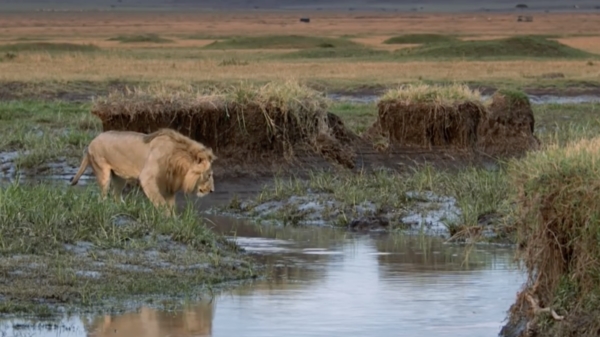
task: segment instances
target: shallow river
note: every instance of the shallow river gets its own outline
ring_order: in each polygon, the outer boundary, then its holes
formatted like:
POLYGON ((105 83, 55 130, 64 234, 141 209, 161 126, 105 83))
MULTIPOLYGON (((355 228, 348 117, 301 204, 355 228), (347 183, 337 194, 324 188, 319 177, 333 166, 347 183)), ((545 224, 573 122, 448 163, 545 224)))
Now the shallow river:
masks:
POLYGON ((524 279, 512 263, 513 250, 506 248, 474 248, 467 259, 461 247, 445 245, 438 239, 411 238, 385 235, 356 235, 344 231, 313 228, 278 228, 248 224, 230 219, 213 217, 215 229, 225 233, 267 264, 270 279, 248 282, 218 295, 212 301, 190 304, 184 312, 162 312, 148 308, 118 316, 102 315, 87 317, 74 316, 49 322, 18 319, 6 319, 0 323, 0 336, 110 336, 115 337, 238 336, 285 337, 298 336, 332 336, 346 334, 361 336, 497 336, 507 311, 524 279))

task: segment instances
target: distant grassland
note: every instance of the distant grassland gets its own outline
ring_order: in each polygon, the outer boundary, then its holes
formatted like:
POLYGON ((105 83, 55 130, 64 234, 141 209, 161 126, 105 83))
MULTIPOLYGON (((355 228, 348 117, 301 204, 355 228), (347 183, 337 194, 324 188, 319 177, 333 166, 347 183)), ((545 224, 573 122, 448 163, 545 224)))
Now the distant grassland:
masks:
MULTIPOLYGON (((75 18, 64 13, 48 16, 31 13, 27 15, 0 15, 6 27, 7 38, 0 37, 0 83, 53 83, 49 89, 70 87, 67 83, 97 83, 105 87, 115 82, 166 82, 184 85, 189 82, 225 85, 240 81, 266 81, 288 78, 304 81, 324 89, 351 89, 366 86, 386 86, 410 82, 466 82, 495 86, 502 85, 548 87, 591 85, 598 83, 600 36, 571 36, 575 31, 552 27, 541 21, 520 25, 522 36, 509 36, 517 22, 505 15, 473 16, 468 23, 459 15, 425 15, 397 16, 383 15, 311 14, 311 22, 305 25, 289 14, 240 15, 228 14, 209 15, 126 13, 116 12, 110 15, 83 13, 75 18), (107 29, 98 30, 100 24, 107 29)), ((542 16, 558 24, 588 26, 589 16, 566 15, 542 16)), ((0 89, 0 97, 13 97, 15 91, 9 86, 0 89)))

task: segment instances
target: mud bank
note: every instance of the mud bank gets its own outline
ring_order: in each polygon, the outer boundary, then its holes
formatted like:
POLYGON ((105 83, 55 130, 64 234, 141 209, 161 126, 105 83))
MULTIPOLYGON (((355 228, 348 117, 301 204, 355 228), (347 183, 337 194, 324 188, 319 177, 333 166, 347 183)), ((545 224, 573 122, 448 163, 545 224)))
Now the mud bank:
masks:
MULTIPOLYGON (((333 194, 321 193, 314 193, 309 190, 307 194, 295 195, 277 200, 261 201, 260 195, 257 199, 240 201, 234 199, 229 204, 207 210, 208 214, 218 214, 247 219, 268 225, 295 226, 311 226, 341 228, 354 232, 393 232, 411 235, 423 235, 450 239, 456 232, 456 227, 461 221, 462 212, 458 206, 455 198, 436 195, 429 191, 418 192, 412 191, 399 195, 393 195, 389 197, 405 200, 404 207, 393 209, 379 205, 371 201, 366 201, 353 205, 349 205, 337 199, 333 194)), ((480 224, 481 232, 479 237, 491 241, 497 238, 493 227, 493 221, 487 218, 482 217, 480 224)), ((456 240, 462 242, 471 242, 469 237, 456 240)))

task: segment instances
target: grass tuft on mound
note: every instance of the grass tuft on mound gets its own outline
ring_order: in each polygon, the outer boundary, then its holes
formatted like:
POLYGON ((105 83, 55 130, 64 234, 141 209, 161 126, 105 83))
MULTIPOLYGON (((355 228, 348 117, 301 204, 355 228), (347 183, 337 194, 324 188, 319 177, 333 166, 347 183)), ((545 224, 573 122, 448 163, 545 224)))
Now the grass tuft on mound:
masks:
POLYGON ((483 103, 482 95, 479 91, 470 89, 466 84, 454 84, 448 85, 410 84, 387 90, 381 97, 379 101, 386 101, 391 100, 404 102, 405 104, 430 103, 441 105, 451 105, 458 101, 467 101, 483 103))
POLYGON ((490 40, 460 41, 432 44, 397 51, 397 55, 408 57, 445 58, 461 58, 482 59, 489 58, 493 59, 504 58, 582 58, 596 57, 597 55, 567 46, 558 42, 541 37, 535 36, 517 36, 504 39, 490 40))
POLYGON ((253 276, 249 262, 241 256, 237 246, 209 229, 190 204, 177 218, 166 217, 140 193, 127 195, 125 203, 116 203, 109 199, 100 202, 97 188, 68 188, 47 184, 26 185, 17 182, 0 188, 0 271, 7 281, 0 284, 0 291, 8 302, 35 310, 36 306, 58 304, 90 306, 102 305, 103 300, 120 299, 134 295, 161 295, 171 296, 192 295, 200 286, 253 276))
POLYGON ((98 46, 91 44, 58 43, 46 42, 24 42, 22 43, 16 43, 10 44, 0 45, 0 52, 92 52, 100 50, 98 46))
POLYGON ((150 34, 130 35, 119 35, 119 36, 107 39, 107 41, 118 41, 121 43, 172 43, 174 40, 163 38, 156 34, 150 34))
POLYGON ((600 137, 572 142, 563 148, 553 144, 542 152, 530 154, 522 160, 510 162, 508 168, 518 203, 517 216, 517 234, 522 247, 518 253, 528 273, 528 279, 523 290, 517 296, 517 301, 511 308, 509 325, 518 325, 525 321, 542 336, 597 336, 600 324, 600 216, 600 137), (542 308, 549 307, 565 319, 560 320, 536 310, 538 306, 542 308))
POLYGON ((455 37, 446 35, 434 34, 408 34, 404 35, 396 36, 386 39, 383 43, 386 44, 428 44, 433 43, 452 42, 459 41, 455 37))
POLYGON ((318 37, 295 35, 274 35, 270 36, 239 37, 216 41, 203 47, 205 49, 297 49, 320 48, 326 49, 331 48, 340 48, 357 47, 360 45, 347 39, 336 38, 318 37))

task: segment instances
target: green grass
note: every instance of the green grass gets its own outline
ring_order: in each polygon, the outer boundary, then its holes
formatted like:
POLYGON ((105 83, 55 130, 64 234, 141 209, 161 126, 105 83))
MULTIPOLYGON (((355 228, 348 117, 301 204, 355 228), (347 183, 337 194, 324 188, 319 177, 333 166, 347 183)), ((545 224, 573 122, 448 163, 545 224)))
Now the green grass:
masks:
POLYGON ((330 112, 340 116, 343 120, 346 127, 358 134, 360 134, 367 130, 377 119, 377 107, 375 103, 361 104, 363 103, 336 102, 331 105, 330 112))
POLYGON ((0 52, 10 52, 14 53, 25 52, 47 52, 51 53, 62 52, 95 52, 101 50, 98 46, 91 44, 58 43, 46 42, 25 42, 21 43, 17 43, 0 45, 0 52))
POLYGON ((537 58, 550 59, 554 58, 571 59, 594 58, 598 56, 581 50, 570 47, 555 41, 535 36, 517 36, 504 39, 472 41, 458 41, 443 43, 430 44, 413 48, 409 48, 396 51, 397 57, 412 58, 439 58, 443 59, 452 58, 485 59, 522 58, 537 58))
POLYGON ((395 36, 387 39, 382 43, 387 44, 429 44, 447 42, 455 42, 459 40, 452 36, 436 34, 407 34, 405 35, 395 36))
POLYGON ((320 48, 314 48, 304 49, 280 55, 275 55, 274 58, 281 59, 295 59, 299 60, 303 59, 340 58, 349 58, 372 59, 381 59, 386 57, 390 57, 391 53, 384 50, 377 50, 360 46, 350 46, 352 47, 320 48))
POLYGON ((342 48, 357 47, 360 45, 347 39, 336 38, 316 37, 296 35, 272 35, 274 36, 242 37, 231 38, 214 42, 202 48, 205 49, 299 49, 320 48, 324 49, 335 48, 342 48))
POLYGON ((62 159, 73 166, 77 166, 81 159, 83 149, 101 130, 101 126, 98 120, 89 113, 90 103, 41 102, 37 101, 9 101, 0 103, 0 133, 4 134, 0 141, 0 152, 17 151, 21 154, 14 163, 20 168, 49 173, 44 165, 62 159))
POLYGON ((141 34, 139 35, 119 35, 119 36, 107 39, 109 41, 118 41, 121 43, 172 43, 174 40, 163 38, 156 34, 141 34))
POLYGON ((87 188, 67 187, 61 185, 16 183, 0 187, 0 246, 1 272, 8 281, 0 284, 0 291, 12 304, 35 311, 35 305, 74 305, 78 307, 94 307, 129 296, 160 294, 166 296, 193 295, 201 286, 253 276, 252 267, 247 259, 239 255, 239 248, 211 231, 190 205, 176 218, 166 217, 140 194, 128 194, 125 203, 115 203, 110 198, 100 203, 97 187, 93 186, 87 188))

